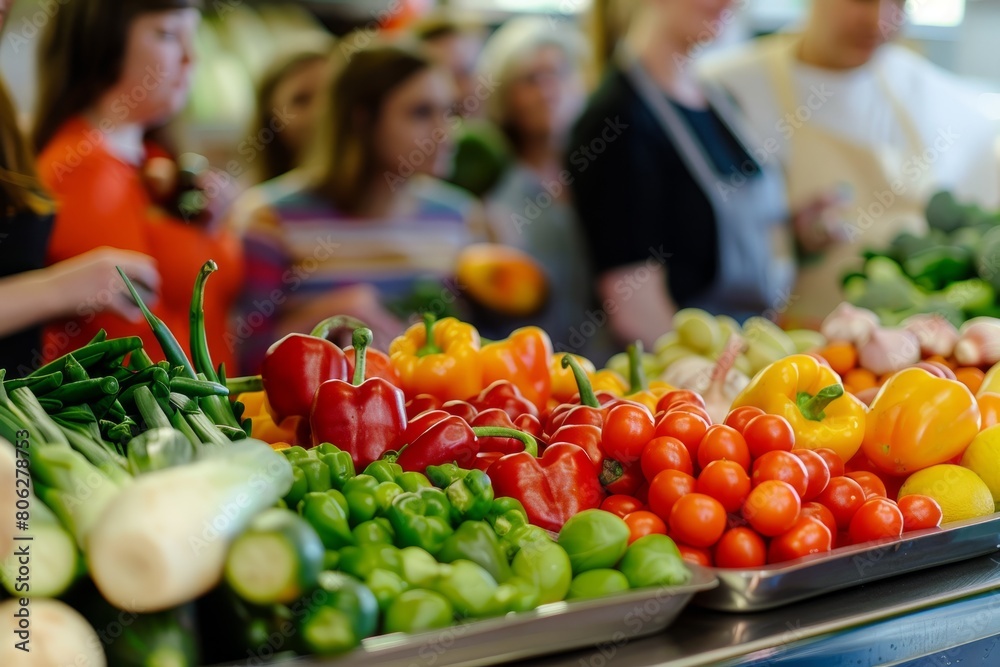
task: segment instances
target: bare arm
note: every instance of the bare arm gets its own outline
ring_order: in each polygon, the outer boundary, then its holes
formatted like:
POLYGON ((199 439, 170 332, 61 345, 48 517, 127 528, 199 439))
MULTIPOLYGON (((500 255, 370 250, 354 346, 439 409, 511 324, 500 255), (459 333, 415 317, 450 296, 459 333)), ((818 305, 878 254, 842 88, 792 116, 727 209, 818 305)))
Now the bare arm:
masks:
MULTIPOLYGON (((0 336, 6 336, 53 319, 75 315, 80 306, 106 290, 111 292, 110 303, 104 307, 132 321, 138 321, 142 315, 126 295, 125 288, 115 267, 120 265, 128 276, 154 291, 158 290, 160 279, 152 259, 139 253, 108 248, 99 248, 46 268, 23 273, 0 280, 0 336)), ((155 301, 151 297, 148 306, 155 301)), ((106 298, 97 300, 103 303, 106 298)))
POLYGON ((665 269, 661 263, 645 262, 607 271, 599 277, 597 287, 602 305, 608 314, 610 326, 615 337, 622 342, 641 340, 647 349, 652 349, 657 338, 672 329, 672 318, 677 308, 668 291, 665 269))

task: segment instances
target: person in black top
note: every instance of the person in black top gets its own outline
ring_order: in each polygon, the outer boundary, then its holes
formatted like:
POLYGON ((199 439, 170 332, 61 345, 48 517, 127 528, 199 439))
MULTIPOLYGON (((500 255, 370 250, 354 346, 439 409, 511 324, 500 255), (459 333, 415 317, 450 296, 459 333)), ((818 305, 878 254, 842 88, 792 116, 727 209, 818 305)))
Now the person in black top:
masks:
MULTIPOLYGON (((41 358, 41 325, 52 319, 75 313, 87 300, 121 282, 115 267, 120 265, 128 275, 145 285, 154 286, 159 283, 159 276, 151 259, 142 254, 102 248, 43 269, 55 207, 36 179, 32 155, 17 125, 14 108, 5 85, 0 80, 0 369, 5 369, 7 379, 24 375, 36 366, 41 358)), ((120 289, 97 301, 112 311, 134 320, 141 319, 141 313, 125 296, 123 283, 120 289)))
POLYGON ((694 307, 743 319, 755 313, 779 313, 788 302, 794 275, 793 245, 782 175, 762 144, 755 144, 730 99, 699 82, 689 66, 692 57, 713 35, 710 28, 723 26, 729 3, 694 0, 633 0, 627 36, 619 45, 601 83, 573 131, 567 162, 575 205, 589 243, 592 261, 598 276, 596 291, 613 333, 622 341, 640 340, 651 347, 658 336, 670 330, 672 316, 679 308, 694 307))

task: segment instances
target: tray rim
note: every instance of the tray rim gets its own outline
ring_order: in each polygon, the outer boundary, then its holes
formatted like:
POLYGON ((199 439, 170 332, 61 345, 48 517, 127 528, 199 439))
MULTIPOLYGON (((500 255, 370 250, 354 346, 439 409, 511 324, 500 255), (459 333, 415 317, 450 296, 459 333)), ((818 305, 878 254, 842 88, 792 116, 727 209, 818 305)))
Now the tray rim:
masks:
MULTIPOLYGON (((840 547, 824 553, 812 554, 789 561, 767 565, 757 568, 727 568, 711 567, 688 563, 692 570, 699 569, 714 573, 720 580, 720 586, 724 585, 724 574, 730 578, 737 576, 766 578, 802 570, 836 558, 855 557, 905 543, 918 543, 931 537, 955 532, 969 527, 996 522, 1000 528, 1000 511, 993 514, 952 522, 944 526, 905 533, 903 536, 889 540, 881 540, 840 547)), ((998 531, 997 541, 1000 548, 1000 531, 998 531)))

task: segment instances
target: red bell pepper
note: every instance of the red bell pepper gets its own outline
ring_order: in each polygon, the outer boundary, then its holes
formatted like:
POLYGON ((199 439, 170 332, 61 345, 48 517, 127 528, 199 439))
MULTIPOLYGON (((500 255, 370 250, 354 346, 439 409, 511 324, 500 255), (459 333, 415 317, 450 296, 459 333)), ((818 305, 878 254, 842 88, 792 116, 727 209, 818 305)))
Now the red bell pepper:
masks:
POLYGON ((641 469, 641 465, 637 462, 621 466, 621 471, 617 478, 610 483, 604 484, 604 488, 610 494, 625 495, 635 497, 640 488, 646 481, 641 469))
POLYGON ((569 518, 584 510, 598 508, 605 496, 592 462, 585 451, 574 445, 561 444, 549 446, 541 458, 535 458, 525 453, 506 454, 490 466, 487 472, 493 484, 496 497, 511 497, 520 501, 532 523, 548 530, 559 531, 569 518))
POLYGON ((455 400, 446 401, 441 407, 441 410, 460 417, 470 423, 473 421, 478 413, 478 409, 468 402, 463 400, 455 400))
POLYGON ((406 471, 423 472, 428 466, 454 463, 461 467, 467 468, 473 465, 481 448, 481 438, 519 439, 522 444, 523 453, 537 457, 537 444, 532 437, 517 430, 487 426, 473 427, 460 417, 451 414, 439 419, 437 414, 431 412, 416 418, 415 422, 431 422, 427 429, 407 442, 395 457, 395 461, 406 471))
POLYGON ((309 417, 317 389, 328 380, 346 381, 349 376, 345 353, 325 336, 333 329, 349 326, 363 327, 362 322, 343 316, 336 316, 323 321, 308 335, 292 333, 277 341, 268 348, 261 366, 261 378, 274 421, 279 424, 291 416, 309 417))
POLYGON ((537 440, 543 439, 543 430, 541 422, 538 417, 528 414, 522 414, 513 421, 515 428, 531 435, 537 440))
POLYGON ((409 419, 405 428, 398 441, 394 444, 394 449, 398 450, 410 443, 429 429, 433 425, 445 419, 451 415, 443 410, 437 409, 423 412, 409 419))
MULTIPOLYGON (((469 423, 474 427, 488 426, 513 430, 517 428, 507 413, 497 408, 493 408, 481 412, 469 423)), ((515 438, 497 438, 484 439, 480 452, 499 452, 503 454, 514 453, 525 450, 522 442, 515 438)))
POLYGON ((551 445, 560 444, 570 444, 578 446, 586 452, 592 463, 602 485, 606 487, 613 484, 623 475, 623 465, 607 455, 602 442, 602 432, 599 427, 591 425, 565 425, 556 431, 550 438, 551 445))
POLYGON ((326 441, 351 454, 356 469, 362 470, 370 463, 377 460, 397 443, 406 426, 405 399, 402 391, 384 379, 375 377, 364 380, 366 350, 372 339, 372 332, 365 327, 354 331, 354 345, 359 353, 352 384, 338 379, 326 381, 317 390, 310 415, 313 446, 326 441))
POLYGON ((479 395, 469 401, 477 409, 481 411, 494 408, 504 410, 513 420, 523 414, 539 415, 538 410, 534 404, 525 397, 517 386, 506 380, 497 380, 484 389, 479 395))
POLYGON ((442 401, 433 395, 427 394, 420 394, 407 401, 405 405, 406 409, 407 419, 411 419, 416 416, 426 411, 433 410, 439 410, 442 406, 442 401))
MULTIPOLYGON (((376 349, 372 348, 367 350, 366 363, 366 377, 381 377, 397 387, 401 387, 401 381, 399 376, 386 353, 376 349)), ((353 345, 343 349, 348 369, 348 377, 353 377, 355 366, 355 350, 353 345)))
POLYGON ((499 452, 480 452, 476 457, 473 467, 478 470, 485 472, 488 470, 491 465, 506 454, 499 452))

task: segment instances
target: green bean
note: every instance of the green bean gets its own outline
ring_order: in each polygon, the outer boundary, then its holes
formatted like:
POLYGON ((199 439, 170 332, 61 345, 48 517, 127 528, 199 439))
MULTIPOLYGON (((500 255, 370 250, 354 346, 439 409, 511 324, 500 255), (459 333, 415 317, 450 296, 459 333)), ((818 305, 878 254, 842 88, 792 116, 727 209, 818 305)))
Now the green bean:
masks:
POLYGON ((194 368, 197 373, 204 374, 208 380, 215 382, 219 380, 212 363, 205 326, 204 303, 204 291, 209 276, 219 268, 215 260, 208 260, 202 267, 196 279, 189 310, 190 332, 190 346, 194 368))
POLYGON ((179 393, 192 397, 225 396, 229 396, 229 390, 223 385, 213 381, 193 380, 181 377, 175 377, 169 381, 169 385, 172 392, 179 393))
POLYGON ((111 375, 106 377, 83 380, 68 383, 49 393, 46 397, 62 401, 65 404, 75 404, 98 400, 108 395, 116 395, 119 390, 119 384, 111 375))
POLYGON ((141 348, 142 344, 141 338, 133 336, 129 337, 106 340, 88 345, 53 361, 37 369, 29 375, 33 377, 45 375, 64 370, 69 357, 71 357, 86 369, 95 365, 103 360, 123 356, 128 353, 141 348))
POLYGON ((175 337, 163 321, 150 311, 139 295, 131 281, 119 266, 118 271, 153 332, 162 349, 167 360, 174 365, 182 366, 185 370, 185 375, 193 379, 197 378, 194 369, 175 337))
POLYGON ((37 396, 43 395, 57 388, 62 384, 64 376, 62 372, 57 372, 41 376, 29 376, 24 378, 8 380, 4 382, 4 386, 7 391, 20 387, 28 387, 37 396))

